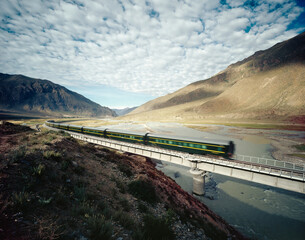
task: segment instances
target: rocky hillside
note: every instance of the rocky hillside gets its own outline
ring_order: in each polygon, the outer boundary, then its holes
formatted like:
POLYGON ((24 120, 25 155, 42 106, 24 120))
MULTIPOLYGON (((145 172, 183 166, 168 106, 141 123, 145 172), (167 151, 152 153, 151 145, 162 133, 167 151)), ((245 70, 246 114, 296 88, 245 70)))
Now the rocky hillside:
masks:
POLYGON ((155 168, 155 164, 149 159, 133 155, 120 154, 100 146, 78 141, 63 132, 46 131, 36 132, 24 126, 17 126, 4 122, 0 127, 0 239, 6 240, 17 239, 29 240, 36 239, 89 239, 110 240, 121 239, 128 240, 191 239, 195 240, 214 239, 245 239, 242 235, 197 199, 183 190, 177 183, 155 168))
POLYGON ((21 75, 9 75, 0 73, 0 109, 2 112, 7 111, 13 111, 21 114, 25 114, 57 116, 78 116, 89 117, 112 116, 117 116, 114 112, 107 107, 103 107, 79 94, 69 90, 64 87, 47 80, 34 79, 21 75))
POLYGON ((131 112, 137 108, 138 107, 131 107, 133 108, 126 107, 128 108, 120 109, 112 109, 117 115, 118 116, 122 116, 127 114, 131 112))
POLYGON ((289 40, 277 44, 269 49, 257 52, 253 55, 241 61, 231 65, 225 70, 206 80, 199 81, 191 84, 175 92, 151 101, 141 106, 129 114, 128 118, 136 120, 204 120, 202 119, 215 120, 284 120, 303 117, 305 110, 305 32, 289 40))

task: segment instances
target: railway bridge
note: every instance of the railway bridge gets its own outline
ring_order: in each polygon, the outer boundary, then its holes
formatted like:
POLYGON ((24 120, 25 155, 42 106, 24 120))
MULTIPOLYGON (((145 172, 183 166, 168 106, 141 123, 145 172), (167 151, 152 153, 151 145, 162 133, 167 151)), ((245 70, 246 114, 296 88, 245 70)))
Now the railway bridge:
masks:
POLYGON ((149 146, 124 142, 77 133, 69 131, 66 131, 74 138, 114 149, 168 162, 188 167, 190 167, 193 178, 193 193, 200 195, 204 194, 205 177, 207 172, 210 172, 258 183, 297 192, 305 194, 305 164, 297 164, 270 159, 238 155, 237 155, 235 160, 228 160, 209 156, 193 155, 182 152, 175 151, 149 146))

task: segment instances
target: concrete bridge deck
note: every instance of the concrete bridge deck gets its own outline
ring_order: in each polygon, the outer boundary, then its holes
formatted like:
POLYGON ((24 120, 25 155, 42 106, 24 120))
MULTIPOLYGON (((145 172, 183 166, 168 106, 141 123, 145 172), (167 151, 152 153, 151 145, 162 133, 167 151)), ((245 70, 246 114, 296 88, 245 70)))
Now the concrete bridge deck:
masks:
POLYGON ((205 172, 211 172, 236 178, 284 189, 301 193, 305 193, 305 167, 302 165, 297 165, 290 163, 285 163, 271 159, 261 159, 256 157, 238 156, 238 158, 251 158, 255 160, 249 161, 232 160, 195 155, 191 155, 186 153, 164 149, 138 144, 129 143, 103 138, 67 131, 74 138, 122 151, 173 163, 176 164, 189 167, 198 174, 198 171, 201 171, 203 177, 205 172), (260 162, 268 162, 272 164, 263 164, 260 162))

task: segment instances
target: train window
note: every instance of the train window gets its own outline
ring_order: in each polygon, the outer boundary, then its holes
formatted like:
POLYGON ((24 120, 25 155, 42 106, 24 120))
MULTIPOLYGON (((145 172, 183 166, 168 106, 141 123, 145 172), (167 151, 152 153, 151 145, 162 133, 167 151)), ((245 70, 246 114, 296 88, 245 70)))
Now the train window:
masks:
POLYGON ((222 151, 222 148, 220 147, 218 147, 218 151, 222 151))
POLYGON ((191 147, 195 147, 193 146, 195 145, 190 143, 189 146, 191 147))
POLYGON ((203 149, 206 149, 206 146, 205 145, 201 145, 202 150, 203 149))
POLYGON ((169 144, 173 144, 173 142, 172 141, 168 141, 169 144))

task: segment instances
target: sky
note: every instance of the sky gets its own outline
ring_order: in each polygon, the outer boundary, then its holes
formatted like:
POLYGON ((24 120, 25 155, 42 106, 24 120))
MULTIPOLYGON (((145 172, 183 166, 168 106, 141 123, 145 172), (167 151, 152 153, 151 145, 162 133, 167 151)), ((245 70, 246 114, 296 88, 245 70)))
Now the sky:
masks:
POLYGON ((305 1, 301 0, 191 0, 131 0, 127 1, 121 0, 0 0, 0 72, 10 74, 20 74, 35 78, 46 79, 75 91, 104 106, 118 108, 138 106, 152 99, 175 91, 193 82, 209 78, 230 65, 251 55, 256 51, 266 49, 277 43, 295 36, 305 30, 305 1))

